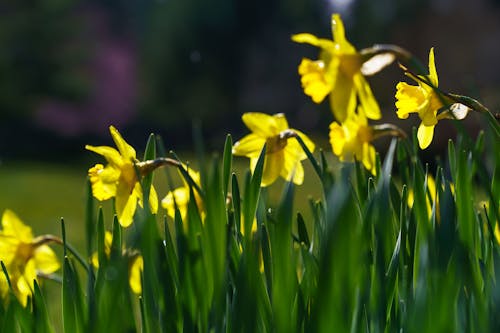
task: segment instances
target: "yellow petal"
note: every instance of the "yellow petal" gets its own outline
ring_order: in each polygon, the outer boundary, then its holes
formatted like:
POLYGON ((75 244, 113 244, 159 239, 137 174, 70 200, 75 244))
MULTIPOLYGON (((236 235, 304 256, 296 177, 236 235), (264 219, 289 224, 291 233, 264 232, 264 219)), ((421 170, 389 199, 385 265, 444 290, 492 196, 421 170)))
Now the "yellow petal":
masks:
POLYGON ((343 22, 339 14, 332 14, 331 22, 332 32, 334 42, 339 44, 341 49, 342 49, 342 52, 346 52, 348 53, 355 52, 355 48, 346 40, 345 35, 345 31, 343 22))
POLYGON ((129 186, 121 181, 117 186, 117 190, 115 204, 116 212, 118 219, 120 223, 123 227, 128 227, 133 221, 133 217, 135 213, 138 197, 135 191, 131 191, 129 186))
POLYGON ((167 214, 174 219, 175 215, 175 205, 176 204, 179 209, 182 218, 184 219, 186 215, 187 211, 187 207, 189 200, 189 187, 181 187, 169 192, 161 202, 162 206, 167 210, 167 214))
POLYGON ((420 148, 423 149, 427 148, 430 144, 433 138, 434 126, 426 126, 422 123, 419 127, 418 129, 417 136, 419 143, 420 148))
MULTIPOLYGON (((303 150, 301 146, 297 140, 293 138, 289 138, 287 141, 287 146, 286 144, 285 149, 289 152, 293 152, 298 160, 303 160, 307 158, 306 154, 303 150)), ((315 148, 315 144, 309 139, 307 135, 300 131, 295 129, 292 130, 302 139, 302 140, 306 146, 309 150, 309 151, 314 152, 315 148)))
POLYGON ((111 147, 107 146, 96 146, 86 145, 85 148, 90 151, 92 151, 98 154, 103 156, 106 160, 109 163, 115 167, 120 168, 124 162, 122 157, 119 152, 115 149, 111 147))
POLYGON ((304 171, 297 152, 291 149, 287 146, 284 150, 284 162, 283 167, 280 174, 283 178, 288 181, 294 181, 292 182, 300 186, 303 182, 304 176, 304 171))
POLYGON ((243 114, 242 119, 245 124, 252 132, 261 137, 266 138, 278 135, 281 132, 276 121, 275 117, 264 113, 252 112, 243 114))
POLYGON ((111 166, 111 164, 105 167, 101 164, 96 164, 95 166, 89 169, 88 173, 92 188, 93 195, 97 200, 102 201, 109 199, 116 195, 116 185, 118 180, 120 176, 120 170, 115 168, 111 166))
MULTIPOLYGON (((261 186, 265 187, 273 183, 279 176, 283 167, 284 163, 284 152, 285 151, 281 150, 271 154, 266 154, 264 164, 263 174, 262 177, 261 186)), ((255 166, 257 162, 257 158, 250 160, 250 165, 252 172, 255 170, 255 166)))
POLYGON ((343 127, 339 125, 340 124, 336 122, 332 122, 330 125, 330 130, 329 135, 330 143, 332 147, 332 149, 335 155, 340 156, 342 155, 344 146, 346 141, 345 133, 343 127))
POLYGON ((158 212, 158 196, 154 186, 151 186, 150 191, 149 202, 150 208, 152 213, 155 214, 158 212))
POLYGON ((129 284, 131 289, 135 294, 140 295, 142 292, 142 285, 141 281, 142 279, 141 277, 144 265, 142 256, 136 256, 136 257, 132 259, 129 270, 129 284))
POLYGON ((115 127, 110 125, 109 129, 113 139, 123 159, 128 162, 133 161, 136 159, 136 154, 135 149, 126 142, 115 127))
POLYGON ((325 73, 325 64, 322 60, 314 61, 304 58, 299 66, 298 70, 301 77, 301 83, 305 94, 311 97, 314 102, 318 104, 322 102, 326 96, 330 93, 332 86, 330 81, 329 83, 325 73))
POLYGON ((311 34, 307 33, 299 33, 301 34, 296 34, 292 36, 292 40, 295 42, 300 43, 304 43, 308 44, 324 49, 331 49, 335 48, 335 43, 331 40, 319 38, 311 34))
POLYGON ((33 259, 35 262, 36 269, 41 272, 45 274, 50 274, 56 271, 60 268, 60 264, 58 259, 54 251, 47 245, 43 245, 36 248, 34 252, 33 259))
MULTIPOLYGON (((0 233, 0 260, 3 261, 6 266, 10 265, 11 262, 15 259, 18 247, 20 243, 19 239, 12 235, 5 235, 2 230, 0 233)), ((0 274, 0 276, 2 275, 4 274, 0 274)))
POLYGON ((381 118, 381 112, 378 104, 366 79, 360 74, 355 74, 353 79, 359 99, 361 105, 365 115, 367 118, 377 120, 381 118))
POLYGON ((362 156, 360 157, 362 162, 366 169, 370 171, 374 176, 376 172, 375 164, 376 154, 375 148, 370 144, 366 142, 363 145, 362 156))
MULTIPOLYGON (((27 304, 27 299, 32 293, 34 286, 34 281, 37 277, 36 272, 36 268, 34 260, 28 260, 25 266, 21 277, 20 275, 16 281, 10 281, 15 284, 17 288, 16 295, 21 304, 25 307, 27 304)), ((13 279, 15 280, 15 275, 13 279)))
POLYGON ((428 63, 429 71, 429 78, 432 84, 436 87, 438 87, 438 77, 435 65, 434 54, 434 48, 431 48, 429 54, 429 65, 428 63))
POLYGON ((285 131, 285 130, 289 129, 289 126, 286 118, 284 114, 282 113, 277 113, 272 116, 275 120, 276 126, 279 132, 285 131))
POLYGON ((255 134, 252 133, 247 135, 240 140, 235 143, 232 149, 233 155, 240 156, 245 156, 251 158, 256 158, 258 157, 266 142, 266 139, 255 134))
POLYGON ((335 86, 334 86, 330 95, 331 107, 336 120, 342 123, 348 117, 355 112, 356 102, 356 97, 355 90, 353 84, 352 78, 345 75, 342 71, 338 71, 335 81, 335 86))
POLYGON ((425 95, 422 88, 419 86, 413 86, 408 84, 404 82, 399 82, 396 87, 397 90, 396 95, 396 101, 397 115, 400 119, 404 119, 408 118, 409 113, 418 112, 420 108, 424 105, 425 101, 425 95))
POLYGON ((24 243, 31 243, 33 237, 31 228, 23 223, 12 210, 6 209, 3 214, 2 219, 2 224, 3 228, 2 233, 5 236, 10 236, 15 238, 24 243))

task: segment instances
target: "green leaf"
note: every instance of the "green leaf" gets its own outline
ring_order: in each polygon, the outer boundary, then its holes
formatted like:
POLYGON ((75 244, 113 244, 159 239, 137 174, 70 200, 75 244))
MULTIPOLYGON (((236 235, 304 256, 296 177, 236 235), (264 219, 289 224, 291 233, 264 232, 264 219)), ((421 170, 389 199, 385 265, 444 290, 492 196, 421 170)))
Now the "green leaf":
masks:
MULTIPOLYGON (((143 192, 143 205, 144 209, 149 210, 150 209, 149 196, 153 180, 153 172, 151 172, 144 176, 141 183, 143 192)), ((146 146, 144 156, 144 161, 150 160, 154 160, 156 157, 156 142, 154 134, 150 134, 146 146)))
POLYGON ((83 311, 83 297, 78 276, 71 261, 68 257, 65 256, 63 266, 63 274, 62 297, 62 317, 63 327, 65 332, 85 332, 85 319, 83 311))
POLYGON ((232 157, 232 145, 233 147, 232 139, 231 135, 228 134, 226 138, 224 149, 223 160, 223 174, 222 178, 223 182, 224 197, 227 197, 228 187, 231 175, 232 157))
POLYGON ((37 333, 48 333, 55 332, 50 322, 44 298, 42 294, 38 284, 36 280, 34 282, 33 309, 34 324, 37 333))

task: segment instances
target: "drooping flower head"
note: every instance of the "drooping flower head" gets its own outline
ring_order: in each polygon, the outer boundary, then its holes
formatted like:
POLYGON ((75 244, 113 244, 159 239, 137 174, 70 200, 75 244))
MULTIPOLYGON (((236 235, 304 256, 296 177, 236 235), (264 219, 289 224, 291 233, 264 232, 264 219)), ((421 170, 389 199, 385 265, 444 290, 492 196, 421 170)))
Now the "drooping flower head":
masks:
MULTIPOLYGON (((118 149, 107 146, 97 146, 86 145, 85 148, 103 156, 107 161, 108 165, 97 164, 88 171, 89 176, 92 186, 93 195, 97 200, 102 201, 115 197, 115 207, 119 222, 124 227, 128 227, 132 222, 138 201, 142 207, 143 192, 137 175, 136 168, 140 169, 136 155, 135 149, 126 142, 115 127, 110 126, 110 133, 118 149)), ((149 200, 152 212, 156 213, 158 209, 158 200, 156 192, 152 185, 149 200)))
POLYGON ((266 145, 266 152, 261 186, 265 187, 271 184, 280 176, 288 181, 292 181, 296 184, 303 184, 304 173, 301 161, 307 158, 307 157, 297 140, 290 137, 290 134, 297 135, 302 139, 308 149, 312 152, 315 148, 314 143, 304 134, 297 130, 289 128, 287 120, 283 114, 270 115, 262 113, 245 113, 242 117, 243 122, 252 132, 234 144, 233 149, 233 154, 239 156, 245 156, 250 158, 250 167, 253 172, 264 145, 266 145))
MULTIPOLYGON (((188 204, 190 199, 190 186, 188 182, 182 177, 183 181, 183 186, 175 189, 172 191, 168 192, 166 196, 161 200, 162 207, 166 209, 169 216, 173 218, 175 217, 175 206, 176 204, 181 214, 183 221, 186 216, 188 204)), ((186 170, 193 181, 200 187, 200 173, 184 165, 181 166, 186 170)), ((197 206, 202 212, 203 209, 203 203, 201 198, 197 190, 193 190, 197 206)))
POLYGON ((438 121, 442 119, 464 119, 469 109, 460 103, 453 103, 437 91, 438 85, 438 77, 435 65, 434 56, 434 49, 431 48, 429 54, 429 61, 428 66, 429 70, 429 74, 416 76, 407 72, 406 74, 419 84, 416 86, 410 85, 404 82, 399 82, 396 87, 396 104, 398 118, 407 119, 410 113, 418 113, 421 123, 418 129, 417 136, 420 148, 424 149, 429 146, 433 138, 434 128, 438 121), (448 107, 443 110, 446 105, 448 107), (441 109, 442 112, 438 113, 441 109))
POLYGON ((371 119, 381 119, 381 112, 369 85, 361 72, 363 61, 361 56, 345 37, 344 26, 339 14, 332 14, 332 30, 333 40, 323 39, 307 33, 303 33, 292 36, 292 40, 299 43, 306 43, 320 48, 319 60, 312 60, 304 57, 298 68, 305 94, 309 95, 315 103, 321 103, 330 94, 330 102, 333 113, 338 122, 343 122, 355 111, 358 99, 364 109, 367 117, 371 119))
POLYGON ((360 107, 357 113, 352 114, 341 124, 335 121, 331 123, 329 137, 333 152, 339 157, 340 161, 351 162, 355 159, 362 162, 366 169, 375 174, 375 156, 376 152, 371 142, 374 138, 373 128, 368 125, 367 119, 362 109, 360 107))
MULTIPOLYGON (((2 216, 2 230, 0 230, 0 260, 4 262, 8 272, 12 287, 14 293, 22 305, 26 307, 28 296, 32 295, 34 288, 34 279, 35 281, 40 273, 46 275, 56 272, 60 267, 60 263, 52 249, 46 243, 42 238, 34 238, 30 227, 26 225, 10 210, 5 210, 2 216)), ((2 272, 0 275, 0 293, 3 299, 8 292, 8 284, 5 276, 2 272)))

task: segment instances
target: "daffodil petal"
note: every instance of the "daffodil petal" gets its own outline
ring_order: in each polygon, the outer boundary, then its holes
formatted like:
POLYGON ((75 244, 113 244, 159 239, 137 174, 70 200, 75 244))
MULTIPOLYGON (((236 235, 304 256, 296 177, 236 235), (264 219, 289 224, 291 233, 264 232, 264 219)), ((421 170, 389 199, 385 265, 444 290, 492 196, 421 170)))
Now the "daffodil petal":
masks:
POLYGON ((377 120, 381 118, 381 112, 378 104, 366 79, 360 74, 355 74, 353 79, 359 99, 361 105, 366 117, 370 119, 377 120))
POLYGON ((330 127, 329 137, 331 146, 333 151, 335 155, 340 156, 342 155, 344 146, 346 141, 346 138, 345 133, 343 127, 339 125, 340 124, 336 122, 332 122, 329 127, 330 127))
POLYGON ((345 30, 343 22, 339 14, 332 14, 331 21, 332 33, 334 42, 339 44, 343 52, 349 52, 347 53, 355 52, 355 48, 349 43, 345 37, 345 30))
POLYGON ((301 76, 301 83, 305 94, 311 97, 314 102, 318 104, 322 102, 324 99, 331 91, 332 86, 327 77, 325 68, 325 64, 323 60, 313 61, 304 57, 301 62, 298 68, 299 73, 301 76))
MULTIPOLYGON (((14 260, 16 256, 17 248, 20 242, 20 240, 15 237, 11 235, 5 235, 2 230, 0 233, 0 260, 3 261, 6 266, 10 265, 10 263, 14 260)), ((4 274, 0 274, 0 276, 2 275, 4 274)))
POLYGON ((284 165, 284 151, 283 150, 270 154, 266 154, 262 178, 261 186, 264 187, 269 185, 273 183, 279 176, 284 165))
POLYGON ((135 191, 131 190, 129 186, 122 182, 118 184, 115 202, 115 207, 118 219, 122 227, 128 227, 133 221, 133 217, 135 213, 138 199, 139 199, 135 191))
POLYGON ((330 99, 333 113, 337 121, 342 122, 351 114, 354 113, 356 105, 356 96, 354 87, 352 79, 346 75, 341 71, 338 71, 335 81, 335 85, 332 90, 333 90, 330 95, 330 99))
POLYGON ((96 164, 95 166, 89 169, 88 173, 91 184, 93 196, 99 201, 103 201, 115 196, 117 183, 120 176, 120 171, 109 164, 105 167, 101 164, 96 164))
POLYGON ((307 33, 302 33, 298 34, 292 35, 292 40, 295 42, 300 43, 304 43, 312 45, 320 48, 327 49, 331 49, 335 48, 335 43, 331 40, 319 38, 311 34, 307 33))
POLYGON ((246 126, 254 133, 262 138, 266 138, 278 135, 280 131, 277 123, 274 116, 263 113, 253 112, 243 114, 242 119, 246 126))
POLYGON ((364 144, 363 142, 362 156, 357 157, 360 158, 365 168, 375 175, 376 170, 375 166, 375 162, 376 152, 374 146, 366 142, 364 144))
POLYGON ((284 162, 283 167, 280 174, 283 178, 288 181, 294 181, 292 182, 300 186, 303 182, 304 176, 304 170, 296 151, 288 149, 287 150, 288 146, 284 151, 284 162))
POLYGON ((15 238, 24 243, 31 243, 33 236, 31 228, 23 223, 19 218, 12 210, 6 209, 3 214, 2 219, 2 225, 3 229, 1 233, 6 236, 11 236, 15 238))
POLYGON ((181 187, 169 192, 164 198, 161 203, 162 207, 166 209, 169 216, 173 218, 175 217, 175 204, 178 207, 180 212, 183 219, 186 215, 188 202, 189 202, 189 187, 181 187))
POLYGON ((259 136, 253 133, 247 135, 233 145, 232 151, 233 155, 240 156, 245 156, 251 158, 258 157, 266 142, 265 138, 259 136))
POLYGON ((152 213, 155 214, 158 212, 158 196, 154 186, 151 186, 150 191, 149 202, 150 208, 152 213))
POLYGON ((276 113, 278 114, 274 114, 273 117, 275 119, 275 123, 277 128, 279 132, 285 131, 285 130, 289 129, 289 126, 286 118, 284 114, 282 113, 276 113))
POLYGON ((85 148, 90 151, 92 151, 104 157, 108 163, 114 166, 119 168, 123 165, 123 161, 122 157, 118 151, 114 148, 107 146, 96 146, 86 145, 85 148))
POLYGON ((425 149, 429 146, 432 141, 433 137, 434 129, 435 126, 426 126, 423 124, 421 124, 418 129, 417 133, 417 137, 419 142, 419 145, 421 149, 425 149))
POLYGON ((436 87, 438 87, 438 77, 435 65, 434 52, 434 48, 432 47, 429 52, 429 65, 428 63, 429 71, 429 78, 432 84, 436 87))
POLYGON ((141 278, 144 265, 143 258, 142 256, 136 256, 132 261, 130 265, 129 272, 129 284, 131 289, 135 294, 140 295, 142 292, 142 278, 141 278))
POLYGON ((128 162, 133 161, 136 159, 136 153, 135 149, 126 142, 118 131, 114 126, 110 126, 109 129, 113 139, 123 159, 128 162))
POLYGON ((60 264, 58 259, 55 253, 49 246, 45 245, 41 245, 34 250, 33 258, 35 262, 36 269, 41 272, 45 274, 49 274, 55 272, 60 268, 60 264))
POLYGON ((418 112, 419 110, 425 102, 425 96, 423 91, 420 86, 416 86, 410 85, 404 82, 399 82, 396 87, 397 90, 396 95, 396 101, 397 115, 400 119, 404 119, 408 118, 409 113, 418 112))

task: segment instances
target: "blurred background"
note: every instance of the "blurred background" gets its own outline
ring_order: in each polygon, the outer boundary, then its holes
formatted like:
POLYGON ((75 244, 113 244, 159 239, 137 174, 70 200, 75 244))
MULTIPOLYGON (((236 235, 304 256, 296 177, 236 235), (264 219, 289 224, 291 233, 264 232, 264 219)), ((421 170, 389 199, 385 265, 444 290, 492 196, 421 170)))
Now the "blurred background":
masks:
MULTIPOLYGON (((82 214, 86 170, 101 158, 84 150, 84 144, 113 145, 107 129, 110 124, 115 125, 132 145, 141 152, 150 132, 161 133, 167 149, 188 153, 192 146, 192 124, 197 121, 201 126, 207 149, 221 151, 227 132, 236 140, 247 132, 240 119, 243 112, 285 113, 291 126, 309 134, 327 151, 328 126, 332 119, 327 102, 316 106, 302 91, 296 68, 302 57, 317 57, 317 49, 291 42, 290 35, 306 31, 330 39, 330 19, 332 11, 341 13, 344 20, 348 39, 359 49, 378 43, 394 43, 410 50, 426 64, 430 47, 435 47, 437 69, 442 89, 478 98, 491 108, 498 110, 500 99, 500 0, 326 0, 248 1, 226 0, 33 0, 28 1, 2 1, 0 7, 0 209, 11 208, 29 223, 50 222, 57 234, 59 216, 78 224, 82 214)), ((384 121, 397 123, 407 130, 419 122, 416 116, 402 123, 395 118, 394 97, 396 83, 404 77, 394 65, 369 80, 384 112, 384 121)), ((432 160, 455 131, 450 121, 439 124, 434 145, 424 152, 432 160)), ((473 136, 481 126, 481 119, 471 114, 464 124, 473 136)), ((379 141, 378 147, 382 152, 388 141, 379 141)))

